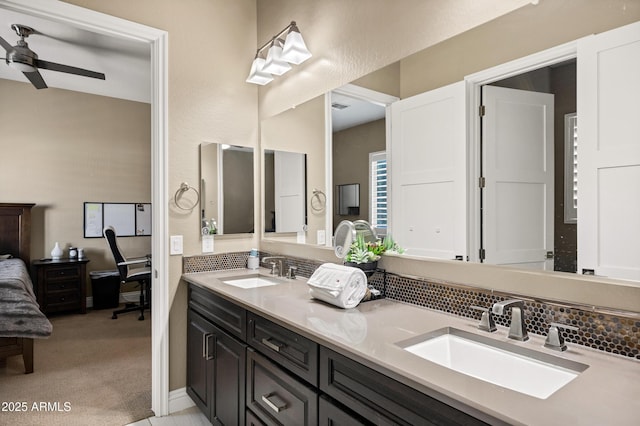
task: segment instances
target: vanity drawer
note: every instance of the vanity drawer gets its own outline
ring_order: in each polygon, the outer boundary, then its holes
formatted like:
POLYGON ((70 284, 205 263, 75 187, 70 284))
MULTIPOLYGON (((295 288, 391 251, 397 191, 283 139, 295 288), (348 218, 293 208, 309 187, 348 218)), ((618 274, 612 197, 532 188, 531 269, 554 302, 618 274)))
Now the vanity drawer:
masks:
POLYGON ((247 393, 246 397, 247 405, 260 420, 269 425, 317 425, 318 405, 318 396, 315 390, 287 373, 275 364, 253 350, 249 348, 247 352, 247 393))
POLYGON ((321 346, 320 353, 320 389, 362 416, 376 424, 429 425, 485 425, 485 423, 448 405, 344 356, 321 346))
POLYGON ((189 307, 195 310, 212 322, 221 327, 234 336, 243 341, 246 341, 246 320, 247 316, 245 309, 227 300, 216 295, 212 292, 194 285, 190 283, 189 290, 189 307))
POLYGON ((318 386, 318 344, 298 334, 250 312, 248 312, 248 329, 247 336, 249 344, 272 360, 294 373, 314 386, 318 386))

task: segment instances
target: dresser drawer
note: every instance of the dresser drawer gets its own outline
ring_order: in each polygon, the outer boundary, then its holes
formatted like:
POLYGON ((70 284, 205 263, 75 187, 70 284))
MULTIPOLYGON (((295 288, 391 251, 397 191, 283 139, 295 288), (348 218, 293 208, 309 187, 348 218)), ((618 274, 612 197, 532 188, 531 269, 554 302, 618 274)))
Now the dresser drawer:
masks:
POLYGON ((52 282, 56 280, 75 279, 79 279, 79 268, 76 266, 71 266, 67 267, 50 267, 46 269, 45 273, 45 277, 48 282, 52 282))
POLYGON ((80 294, 76 291, 74 292, 64 292, 48 293, 46 297, 46 312, 55 312, 76 309, 80 306, 80 294))
POLYGON ((48 284, 47 288, 48 292, 72 291, 76 292, 80 290, 80 282, 76 280, 62 280, 58 281, 53 281, 48 284))
POLYGON ((329 349, 322 347, 320 351, 320 389, 364 417, 376 424, 429 425, 484 425, 487 424, 442 402, 433 398, 329 349))
POLYGON ((212 322, 221 327, 231 334, 244 342, 246 339, 246 321, 247 315, 245 309, 227 300, 216 295, 212 292, 194 285, 190 283, 189 290, 189 307, 195 310, 212 322))
POLYGON ((318 344, 298 334, 250 312, 248 316, 249 325, 247 335, 248 343, 272 360, 294 373, 314 386, 318 386, 318 344))
POLYGON ((315 390, 292 376, 253 350, 247 349, 247 394, 246 399, 248 408, 266 424, 291 425, 317 425, 318 405, 318 396, 315 390))

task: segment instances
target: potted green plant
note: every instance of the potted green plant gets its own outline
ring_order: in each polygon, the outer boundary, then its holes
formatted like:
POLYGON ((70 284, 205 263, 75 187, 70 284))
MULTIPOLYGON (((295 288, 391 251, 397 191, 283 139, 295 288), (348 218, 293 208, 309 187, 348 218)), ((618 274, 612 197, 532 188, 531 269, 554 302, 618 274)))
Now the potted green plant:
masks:
POLYGON ((382 240, 378 239, 374 242, 366 241, 362 234, 358 234, 355 240, 351 245, 349 251, 345 257, 345 265, 359 268, 369 275, 373 273, 377 267, 377 262, 385 252, 401 254, 404 251, 393 239, 390 235, 385 236, 382 240))

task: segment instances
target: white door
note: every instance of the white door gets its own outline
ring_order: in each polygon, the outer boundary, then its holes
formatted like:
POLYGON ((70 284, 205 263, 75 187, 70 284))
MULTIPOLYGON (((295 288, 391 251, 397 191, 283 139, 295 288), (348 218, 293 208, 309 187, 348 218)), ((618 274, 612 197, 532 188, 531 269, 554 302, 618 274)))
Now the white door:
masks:
POLYGON ((577 87, 578 151, 578 271, 617 278, 640 280, 640 61, 640 22, 623 27, 578 41, 577 87))
POLYGON ((554 247, 553 234, 554 191, 553 170, 553 125, 554 95, 490 86, 483 86, 482 93, 485 114, 482 120, 483 175, 485 179, 485 186, 482 190, 482 240, 486 263, 509 265, 537 269, 553 269, 552 259, 547 259, 547 252, 552 252, 554 247))
POLYGON ((279 151, 274 151, 274 184, 276 227, 276 232, 302 232, 304 229, 306 212, 305 203, 305 187, 306 183, 305 168, 305 154, 279 151))
POLYGON ((394 238, 411 255, 425 256, 443 259, 467 259, 466 182, 466 110, 464 82, 460 82, 396 102, 391 105, 392 119, 392 133, 389 164, 391 181, 390 228, 394 238))

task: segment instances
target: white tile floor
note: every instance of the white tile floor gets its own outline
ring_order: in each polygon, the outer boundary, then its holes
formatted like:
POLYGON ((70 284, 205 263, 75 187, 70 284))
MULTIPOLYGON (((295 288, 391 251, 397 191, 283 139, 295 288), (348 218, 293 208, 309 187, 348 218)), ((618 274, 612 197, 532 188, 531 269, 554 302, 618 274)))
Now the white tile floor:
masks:
POLYGON ((196 406, 177 412, 165 417, 152 417, 127 425, 128 426, 211 426, 211 424, 196 406))

